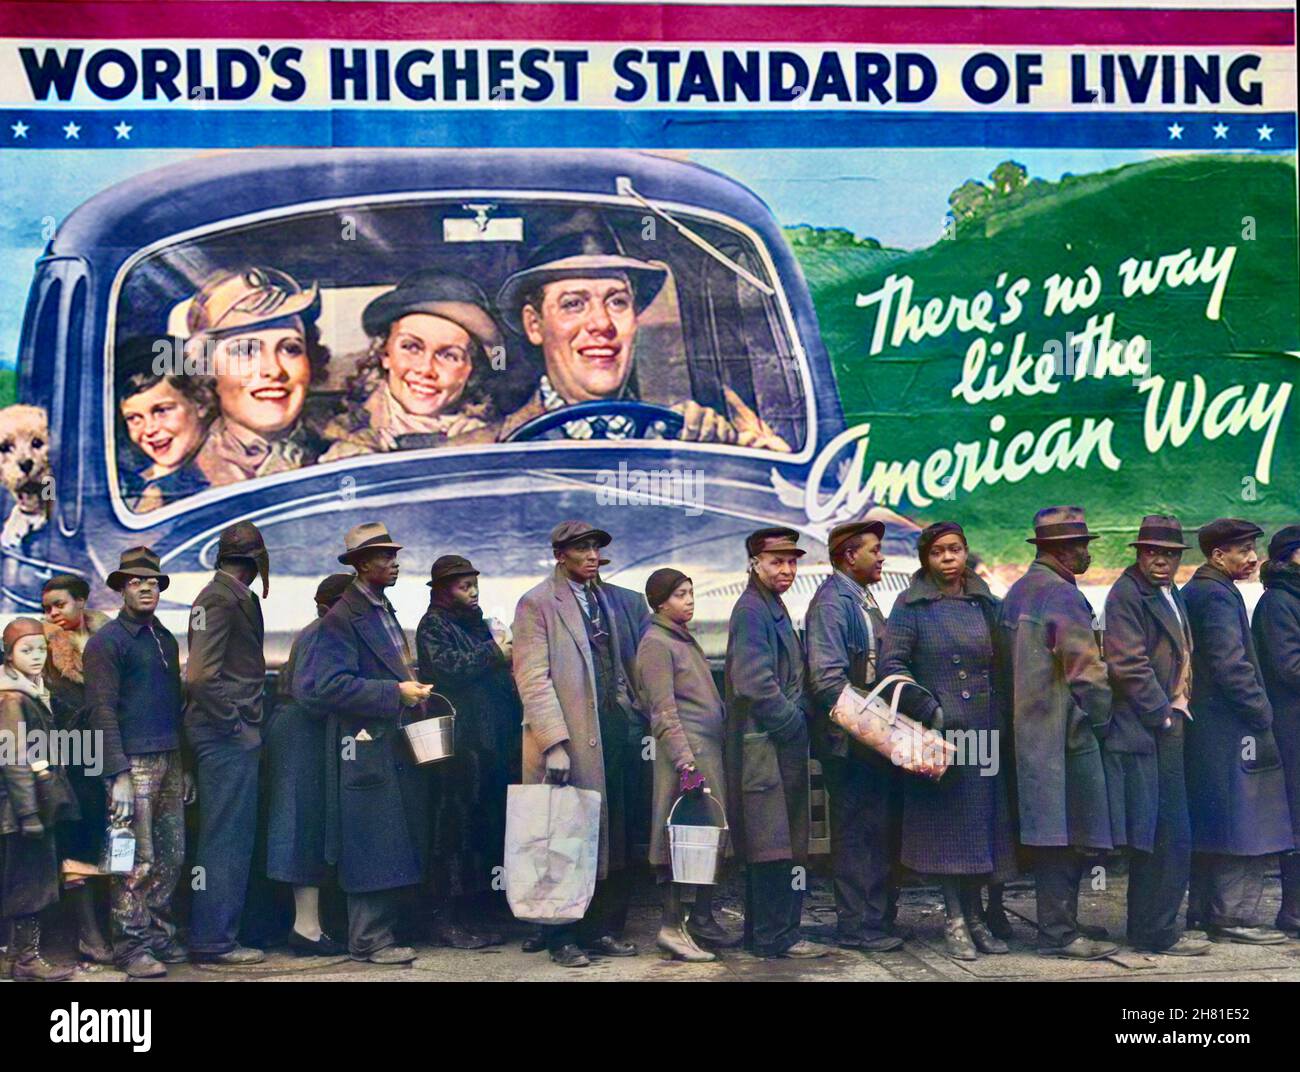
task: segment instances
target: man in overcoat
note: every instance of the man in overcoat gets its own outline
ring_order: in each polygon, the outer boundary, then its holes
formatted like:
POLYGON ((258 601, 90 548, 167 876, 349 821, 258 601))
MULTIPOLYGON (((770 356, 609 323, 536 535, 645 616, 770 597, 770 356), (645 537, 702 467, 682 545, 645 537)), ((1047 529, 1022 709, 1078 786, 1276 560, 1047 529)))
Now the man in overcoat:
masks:
POLYGON ((257 963, 264 959, 262 951, 239 946, 238 937, 253 858, 258 812, 258 786, 265 679, 264 631, 260 599, 248 586, 260 575, 263 600, 269 592, 269 557, 260 531, 250 522, 238 522, 220 533, 215 574, 193 603, 189 622, 184 729, 196 763, 199 821, 195 865, 203 882, 194 885, 191 910, 190 953, 193 960, 235 964, 257 963))
POLYGON ((736 773, 729 781, 729 820, 737 852, 747 863, 745 939, 753 954, 764 957, 821 957, 827 950, 802 938, 800 928, 809 834, 809 738, 804 651, 781 597, 793 583, 801 550, 796 530, 775 527, 757 530, 746 539, 750 578, 730 617, 725 667, 725 699, 728 721, 728 769, 736 773))
POLYGON ((596 791, 602 794, 598 881, 585 917, 580 923, 547 928, 546 939, 553 960, 565 967, 589 965, 587 951, 609 956, 633 956, 637 947, 622 938, 630 893, 626 869, 628 833, 625 788, 632 686, 626 672, 611 600, 596 582, 601 548, 611 542, 609 534, 582 521, 563 521, 551 531, 551 545, 557 564, 554 574, 526 593, 517 605, 513 628, 513 670, 523 708, 523 779, 526 784, 553 782, 596 791))
POLYGON ((1137 950, 1170 955, 1199 955, 1209 952, 1209 944, 1178 933, 1177 918, 1188 886, 1191 858, 1191 833, 1184 774, 1184 729, 1190 703, 1192 653, 1187 611, 1173 581, 1186 546, 1178 519, 1164 514, 1144 517, 1135 542, 1136 560, 1112 586, 1105 604, 1104 650, 1112 693, 1112 718, 1103 747, 1113 841, 1131 850, 1128 890, 1128 940, 1137 950))
MULTIPOLYGON (((1268 560, 1260 570, 1265 591, 1255 608, 1252 625, 1265 685, 1274 715, 1273 727, 1283 763, 1293 836, 1300 846, 1300 525, 1290 525, 1279 530, 1270 541, 1268 560)), ((1300 852, 1290 852, 1281 856, 1282 899, 1275 925, 1291 938, 1300 938, 1300 852)))
POLYGON ((1287 940, 1276 928, 1254 925, 1262 895, 1267 856, 1294 848, 1284 775, 1272 728, 1273 712, 1265 688, 1245 605, 1236 583, 1254 576, 1258 563, 1254 544, 1262 529, 1243 519, 1219 519, 1198 530, 1198 542, 1206 560, 1182 590, 1193 637, 1191 721, 1187 731, 1186 770, 1194 852, 1187 926, 1203 926, 1213 941, 1269 945, 1287 940))
POLYGON ((337 865, 339 885, 347 895, 349 953, 354 960, 383 964, 410 963, 415 957, 414 949, 397 945, 396 925, 405 890, 423 881, 426 862, 429 788, 426 769, 414 764, 402 730, 402 715, 418 720, 433 687, 415 680, 408 640, 384 591, 399 579, 398 545, 381 522, 366 522, 349 529, 339 562, 356 570, 356 578, 320 622, 315 641, 295 672, 295 691, 329 712, 327 729, 325 861, 337 865))
POLYGON ((891 910, 898 891, 890 876, 895 870, 901 824, 900 770, 887 759, 854 742, 830 720, 829 713, 847 683, 869 689, 878 676, 875 670, 887 623, 868 587, 880 580, 884 559, 880 546, 886 530, 883 520, 848 522, 834 527, 827 540, 833 571, 814 594, 805 619, 809 686, 817 718, 812 737, 826 777, 829 801, 838 944, 875 952, 897 949, 904 941, 890 932, 891 910))
POLYGON ((1013 725, 1022 843, 1033 851, 1040 955, 1095 960, 1118 951, 1116 944, 1086 936, 1077 919, 1078 893, 1088 851, 1112 848, 1105 781, 1099 739, 1109 723, 1111 694, 1089 603, 1074 578, 1086 572, 1091 561, 1088 543, 1096 537, 1088 531, 1083 509, 1074 505, 1041 509, 1034 518, 1037 556, 1024 576, 1011 587, 1004 602, 1002 623, 1012 661, 1013 725))

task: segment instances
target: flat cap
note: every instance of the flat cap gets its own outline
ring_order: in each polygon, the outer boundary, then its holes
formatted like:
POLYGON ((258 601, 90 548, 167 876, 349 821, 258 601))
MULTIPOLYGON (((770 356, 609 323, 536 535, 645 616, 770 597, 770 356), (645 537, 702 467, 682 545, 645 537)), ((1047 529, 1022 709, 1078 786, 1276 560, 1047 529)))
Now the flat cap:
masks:
POLYGON ((757 530, 748 536, 745 543, 747 554, 753 556, 763 552, 787 552, 802 556, 807 552, 796 545, 800 534, 795 530, 787 527, 775 526, 757 530))
POLYGON ((603 547, 609 544, 612 538, 610 534, 581 520, 569 520, 556 524, 551 533, 551 543, 554 548, 559 548, 593 535, 597 540, 598 546, 603 547))
POLYGON ((1198 530, 1198 543, 1203 554, 1208 558, 1214 549, 1227 545, 1244 541, 1257 539, 1263 532, 1262 528, 1247 520, 1236 518, 1221 518, 1209 523, 1198 530))
POLYGON ((842 523, 833 527, 828 536, 827 544, 830 555, 833 559, 845 543, 862 533, 871 533, 883 540, 886 529, 885 523, 879 519, 868 521, 857 521, 842 523))

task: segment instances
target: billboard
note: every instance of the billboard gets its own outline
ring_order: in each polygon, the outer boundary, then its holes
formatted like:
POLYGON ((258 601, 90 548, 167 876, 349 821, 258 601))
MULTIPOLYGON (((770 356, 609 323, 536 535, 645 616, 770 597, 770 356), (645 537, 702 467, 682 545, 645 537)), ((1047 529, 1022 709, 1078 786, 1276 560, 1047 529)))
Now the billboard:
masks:
POLYGON ((606 578, 637 589, 654 568, 671 564, 695 578, 702 642, 716 655, 745 574, 744 534, 766 523, 796 526, 812 551, 789 598, 797 614, 828 569, 824 541, 834 523, 870 515, 887 521, 885 601, 908 583, 920 526, 958 519, 995 587, 1023 571, 1034 511, 1077 502, 1101 537, 1089 581, 1102 590, 1129 560, 1127 545, 1144 513, 1176 513, 1189 528, 1226 514, 1272 529, 1300 514, 1295 383, 1300 353, 1294 9, 1263 3, 1229 9, 1192 3, 914 6, 107 2, 0 6, 0 161, 5 209, 0 278, 0 590, 5 614, 33 609, 51 573, 79 572, 100 589, 123 548, 148 543, 174 578, 162 614, 176 630, 211 569, 219 530, 246 517, 265 531, 274 564, 267 620, 273 660, 311 613, 311 594, 357 521, 380 517, 406 549, 395 604, 409 625, 424 608, 421 575, 440 553, 468 554, 482 572, 484 609, 501 617, 551 567, 547 535, 556 521, 580 516, 612 532, 606 578))

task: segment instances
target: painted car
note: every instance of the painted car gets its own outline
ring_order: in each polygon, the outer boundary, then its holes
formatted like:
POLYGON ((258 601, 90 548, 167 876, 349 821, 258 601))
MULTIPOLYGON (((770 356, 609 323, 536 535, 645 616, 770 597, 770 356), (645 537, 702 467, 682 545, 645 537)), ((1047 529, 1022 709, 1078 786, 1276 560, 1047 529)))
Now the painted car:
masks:
MULTIPOLYGON (((57 571, 84 574, 105 606, 103 581, 127 546, 149 544, 173 579, 160 613, 183 636, 186 610, 213 567, 218 533, 234 520, 252 519, 265 534, 272 557, 272 589, 266 608, 269 660, 282 659, 292 634, 312 617, 312 593, 320 577, 336 569, 344 531, 361 520, 381 518, 404 548, 394 603, 409 628, 424 610, 427 569, 440 553, 465 553, 481 571, 484 610, 509 622, 517 598, 553 567, 548 532, 560 519, 583 517, 612 533, 604 579, 639 590, 650 571, 668 563, 693 576, 698 594, 697 625, 707 652, 722 654, 727 617, 745 577, 744 535, 765 524, 799 528, 810 551, 789 601, 798 616, 828 567, 823 539, 837 516, 810 521, 807 497, 835 478, 824 452, 845 421, 804 278, 770 210, 751 191, 721 174, 670 158, 626 151, 320 151, 223 153, 152 171, 102 192, 68 215, 36 265, 18 357, 18 406, 34 430, 45 416, 45 454, 9 485, 14 499, 2 555, 4 611, 38 609, 42 582, 57 571), (140 464, 123 429, 114 376, 128 338, 184 334, 187 305, 212 272, 265 264, 320 292, 319 333, 331 352, 328 380, 312 387, 307 406, 323 418, 339 409, 347 378, 367 348, 359 310, 415 269, 440 268, 471 278, 491 297, 547 234, 594 225, 613 233, 629 255, 667 267, 668 283, 641 316, 634 353, 637 393, 618 402, 640 423, 631 439, 554 438, 545 421, 504 442, 446 443, 360 455, 195 490, 142 513, 125 496, 128 472, 140 464), (787 450, 677 439, 681 398, 727 413, 726 387, 776 431, 787 450)), ((886 608, 915 566, 915 525, 883 510, 889 525, 881 596, 886 608)), ((520 398, 537 387, 538 363, 523 338, 508 334, 496 376, 520 398)), ((549 423, 573 420, 572 408, 549 423)))

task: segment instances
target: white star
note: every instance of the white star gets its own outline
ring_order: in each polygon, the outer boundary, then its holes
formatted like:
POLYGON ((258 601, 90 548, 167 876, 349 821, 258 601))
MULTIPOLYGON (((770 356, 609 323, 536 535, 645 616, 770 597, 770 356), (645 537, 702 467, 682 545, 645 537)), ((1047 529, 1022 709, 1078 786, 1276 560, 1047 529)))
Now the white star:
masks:
POLYGON ((11 125, 12 135, 15 138, 19 138, 26 139, 29 126, 21 121, 18 121, 11 125))
POLYGON ((1212 128, 1213 130, 1215 139, 1225 139, 1229 128, 1224 123, 1220 122, 1212 128))
POLYGON ((1272 128, 1265 124, 1258 128, 1257 129, 1257 133, 1261 141, 1271 141, 1272 128))
POLYGON ((118 140, 129 140, 130 134, 133 127, 125 123, 125 121, 120 121, 118 125, 114 127, 118 140))
POLYGON ((80 126, 72 122, 70 122, 62 128, 65 134, 65 140, 72 139, 79 139, 80 126))
POLYGON ((1175 123, 1166 128, 1168 129, 1169 137, 1174 140, 1181 140, 1182 136, 1183 128, 1180 124, 1175 123))

